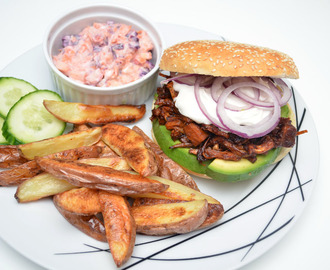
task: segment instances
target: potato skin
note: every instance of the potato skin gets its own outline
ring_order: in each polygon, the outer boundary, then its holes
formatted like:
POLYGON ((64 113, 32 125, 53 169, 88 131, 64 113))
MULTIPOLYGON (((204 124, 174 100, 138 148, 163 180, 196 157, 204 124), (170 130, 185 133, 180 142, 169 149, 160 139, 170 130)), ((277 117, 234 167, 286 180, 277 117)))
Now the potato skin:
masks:
POLYGON ((71 224, 82 232, 91 237, 99 241, 103 242, 107 242, 105 231, 105 228, 103 222, 95 215, 81 215, 71 212, 65 210, 57 205, 57 201, 54 200, 54 204, 57 209, 66 220, 71 224))
POLYGON ((0 168, 4 168, 9 169, 22 164, 28 161, 28 160, 21 156, 17 146, 13 145, 0 145, 0 168))
MULTIPOLYGON (((44 170, 39 166, 35 160, 30 160, 20 165, 5 171, 0 171, 0 186, 14 186, 18 185, 26 180, 31 178, 37 175, 44 170)), ((102 148, 98 146, 85 146, 80 148, 71 149, 56 153, 48 155, 47 157, 52 158, 59 158, 63 160, 76 160, 80 158, 88 158, 97 157, 102 153, 102 148)))
POLYGON ((148 192, 160 192, 165 191, 168 187, 168 185, 163 184, 155 180, 143 177, 139 175, 115 170, 108 167, 98 166, 68 161, 57 160, 41 157, 37 157, 36 160, 41 168, 59 178, 65 179, 73 185, 81 187, 95 188, 96 189, 105 190, 115 194, 124 195, 136 194, 148 192))
POLYGON ((33 177, 42 172, 42 170, 34 160, 30 161, 29 161, 11 169, 3 171, 0 172, 0 186, 15 186, 32 177, 33 177))

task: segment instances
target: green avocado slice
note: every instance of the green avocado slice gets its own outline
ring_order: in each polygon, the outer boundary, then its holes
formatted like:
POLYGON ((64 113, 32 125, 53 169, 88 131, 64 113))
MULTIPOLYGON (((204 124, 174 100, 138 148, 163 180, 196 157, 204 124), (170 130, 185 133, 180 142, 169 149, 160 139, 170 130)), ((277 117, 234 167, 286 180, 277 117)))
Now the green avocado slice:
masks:
POLYGON ((245 180, 249 179, 258 174, 270 165, 276 158, 281 148, 276 148, 278 149, 273 149, 264 155, 258 155, 256 162, 252 163, 245 159, 238 161, 231 161, 218 159, 214 159, 211 164, 207 167, 206 174, 213 179, 228 182, 233 182, 245 180))
MULTIPOLYGON (((170 131, 163 125, 159 124, 158 120, 154 120, 152 124, 154 136, 160 146, 166 155, 185 168, 187 168, 193 172, 206 175, 213 179, 226 182, 235 182, 249 179, 258 174, 272 164, 280 152, 282 148, 273 149, 266 154, 260 155, 257 156, 257 160, 254 164, 245 159, 238 161, 231 161, 218 159, 202 162, 203 163, 198 162, 195 155, 189 153, 189 148, 180 148, 170 149, 169 147, 181 142, 171 140, 170 131)), ((281 117, 288 117, 290 113, 290 108, 286 105, 281 108, 281 117)))

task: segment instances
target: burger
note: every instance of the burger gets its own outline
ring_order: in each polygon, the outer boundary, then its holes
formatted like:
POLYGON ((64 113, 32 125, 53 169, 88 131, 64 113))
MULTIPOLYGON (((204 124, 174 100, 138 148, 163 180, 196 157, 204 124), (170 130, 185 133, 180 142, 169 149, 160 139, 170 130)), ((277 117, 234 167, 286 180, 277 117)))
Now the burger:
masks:
POLYGON ((292 90, 285 79, 299 79, 298 69, 291 57, 281 52, 267 48, 234 42, 209 40, 195 40, 180 43, 167 48, 163 53, 160 64, 161 74, 164 78, 157 90, 151 116, 153 136, 165 154, 182 166, 186 171, 201 177, 233 182, 250 179, 262 171, 269 165, 280 161, 290 150, 294 146, 297 133, 294 114, 288 103, 292 95, 292 90))

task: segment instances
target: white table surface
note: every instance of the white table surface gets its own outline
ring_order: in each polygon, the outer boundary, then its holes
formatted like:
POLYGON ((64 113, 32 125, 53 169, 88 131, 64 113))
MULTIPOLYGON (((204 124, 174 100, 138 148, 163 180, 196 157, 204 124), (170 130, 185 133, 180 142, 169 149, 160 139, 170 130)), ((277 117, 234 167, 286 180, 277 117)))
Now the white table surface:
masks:
MULTIPOLYGON (((321 152, 319 173, 313 193, 305 210, 294 226, 280 242, 265 254, 250 264, 244 267, 245 270, 274 269, 330 269, 330 263, 328 259, 330 236, 330 182, 327 166, 330 160, 326 152, 330 150, 327 140, 330 135, 328 112, 330 96, 330 84, 328 80, 330 76, 330 1, 324 0, 273 0, 269 1, 263 0, 168 0, 164 1, 150 0, 123 0, 119 1, 106 1, 111 3, 116 2, 136 9, 146 14, 156 22, 174 23, 193 27, 222 35, 231 40, 261 45, 280 50, 287 53, 294 58, 300 72, 300 79, 293 82, 301 94, 313 116, 318 132, 321 152)), ((94 2, 83 0, 58 0, 54 1, 44 0, 0 0, 0 71, 15 59, 37 45, 41 44, 45 30, 49 23, 63 11, 80 4, 94 2)), ((0 239, 0 269, 44 269, 22 256, 0 239)))

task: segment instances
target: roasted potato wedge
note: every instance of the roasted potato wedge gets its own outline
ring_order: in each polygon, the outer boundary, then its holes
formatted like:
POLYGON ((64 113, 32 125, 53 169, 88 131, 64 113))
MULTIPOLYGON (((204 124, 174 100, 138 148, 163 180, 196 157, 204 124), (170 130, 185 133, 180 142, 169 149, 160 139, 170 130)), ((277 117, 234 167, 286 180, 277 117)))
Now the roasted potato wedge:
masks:
POLYGON ((72 132, 74 132, 86 130, 91 129, 89 128, 93 127, 88 124, 74 124, 73 127, 72 132))
POLYGON ((199 228, 204 228, 209 226, 221 219, 224 213, 224 209, 222 205, 223 204, 208 204, 208 213, 206 218, 199 228))
POLYGON ((131 170, 131 169, 126 160, 121 157, 117 156, 109 156, 111 157, 92 158, 85 159, 81 159, 77 162, 81 163, 100 166, 109 167, 116 170, 123 171, 127 171, 131 170))
POLYGON ((135 198, 132 204, 132 207, 147 206, 153 205, 160 204, 177 203, 184 202, 186 201, 178 200, 165 199, 151 198, 141 197, 139 198, 135 198))
POLYGON ((22 164, 28 161, 28 160, 21 156, 16 145, 0 145, 0 168, 4 168, 8 169, 22 164))
POLYGON ((163 192, 155 193, 136 194, 130 195, 131 197, 136 198, 142 197, 151 198, 165 199, 176 200, 187 201, 198 200, 202 200, 206 199, 207 200, 209 204, 220 204, 220 202, 210 196, 178 183, 167 179, 155 176, 151 176, 147 178, 156 180, 170 187, 163 192))
POLYGON ((35 142, 19 145, 18 148, 20 151, 22 156, 30 160, 34 159, 34 157, 39 156, 44 156, 55 153, 70 149, 79 148, 77 147, 93 145, 99 141, 101 137, 102 131, 101 127, 95 127, 90 129, 81 131, 74 132, 51 138, 35 142))
POLYGON ((99 241, 106 242, 107 242, 105 231, 105 228, 103 222, 95 215, 87 216, 81 215, 66 211, 63 209, 57 206, 55 201, 54 206, 55 204, 55 206, 64 218, 71 224, 82 232, 91 237, 99 241))
MULTIPOLYGON (((223 206, 220 204, 212 204, 208 203, 208 211, 207 216, 203 223, 201 224, 199 228, 202 228, 207 227, 213 224, 217 221, 223 217, 224 211, 223 206)), ((146 198, 139 198, 135 199, 132 206, 134 207, 143 206, 149 206, 159 204, 168 204, 173 203, 184 202, 185 201, 175 200, 166 199, 146 198)))
POLYGON ((195 190, 199 190, 198 186, 191 176, 179 165, 167 156, 165 154, 158 145, 154 142, 138 127, 134 126, 132 129, 140 135, 143 139, 147 148, 154 153, 158 169, 157 174, 159 176, 182 184, 191 188, 195 190))
POLYGON ((88 105, 80 103, 66 102, 57 101, 51 100, 44 100, 43 104, 47 110, 57 118, 68 123, 79 124, 91 123, 94 124, 104 124, 114 122, 134 122, 140 119, 145 115, 146 109, 145 105, 88 105))
POLYGON ((38 200, 42 198, 51 196, 71 189, 76 188, 76 187, 69 183, 65 180, 57 178, 50 174, 45 172, 37 175, 25 181, 19 185, 16 191, 15 196, 16 200, 20 203, 28 202, 38 200))
POLYGON ((102 147, 101 147, 97 145, 91 145, 89 146, 83 146, 76 148, 70 149, 55 153, 45 156, 46 157, 55 159, 68 160, 88 159, 93 158, 97 158, 101 156, 103 151, 102 147))
MULTIPOLYGON (((33 177, 37 175, 43 171, 36 162, 35 159, 27 162, 8 170, 0 172, 0 186, 10 186, 17 185, 23 182, 28 179, 33 177)), ((46 157, 51 158, 59 158, 63 160, 75 160, 81 158, 94 158, 98 157, 101 153, 102 149, 98 146, 93 145, 91 146, 85 146, 74 149, 64 150, 66 151, 51 154, 46 157)))
POLYGON ((58 194, 54 196, 53 200, 56 206, 69 212, 84 215, 94 215, 102 211, 99 202, 99 194, 98 190, 94 189, 86 188, 75 188, 58 194))
POLYGON ((136 223, 136 229, 138 233, 153 235, 162 235, 187 233, 197 229, 203 223, 207 216, 208 210, 208 204, 206 200, 196 200, 194 201, 177 203, 159 204, 144 206, 132 207, 131 211, 136 223))
POLYGON ((124 197, 108 193, 109 192, 101 191, 99 193, 99 200, 101 205, 104 222, 105 229, 108 242, 112 256, 117 267, 121 266, 131 257, 135 243, 136 233, 136 227, 134 219, 131 214, 130 208, 128 202, 124 197))
POLYGON ((42 172, 42 170, 34 160, 32 160, 10 169, 6 170, 0 172, 0 186, 14 186, 18 185, 28 179, 35 176, 40 173, 42 172))
POLYGON ((112 149, 101 140, 96 144, 96 145, 102 148, 101 158, 102 157, 107 157, 118 156, 112 149))
POLYGON ((108 124, 103 127, 102 132, 102 140, 114 151, 120 156, 126 159, 131 168, 143 176, 154 175, 158 170, 154 155, 151 151, 146 148, 143 138, 138 134, 134 131, 128 127, 120 125, 114 124, 108 124))
POLYGON ((142 193, 155 192, 155 193, 164 191, 169 187, 165 184, 163 184, 156 180, 143 177, 141 175, 120 171, 107 167, 86 164, 68 161, 63 161, 40 157, 35 159, 40 167, 47 172, 52 174, 57 177, 64 179, 76 186, 100 189, 108 191, 116 194, 123 195, 142 193))

